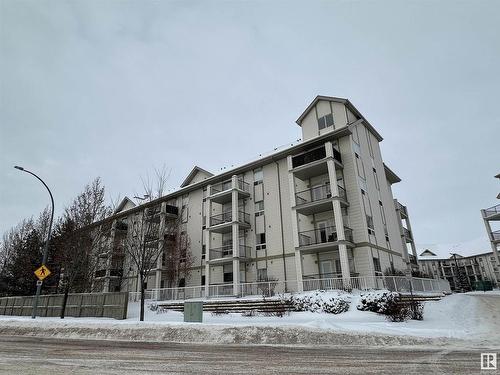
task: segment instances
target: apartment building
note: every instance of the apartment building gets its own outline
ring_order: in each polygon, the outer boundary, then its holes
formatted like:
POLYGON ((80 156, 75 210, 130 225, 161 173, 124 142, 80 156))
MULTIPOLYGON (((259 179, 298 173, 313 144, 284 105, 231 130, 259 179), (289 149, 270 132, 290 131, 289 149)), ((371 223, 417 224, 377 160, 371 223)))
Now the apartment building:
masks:
MULTIPOLYGON (((486 209, 482 209, 481 213, 486 229, 491 246, 493 255, 496 259, 497 264, 500 264, 500 257, 499 253, 500 241, 500 204, 491 207, 486 209)), ((500 173, 494 177, 500 180, 500 173)), ((497 196, 497 199, 500 199, 500 192, 497 196)))
MULTIPOLYGON (((245 283, 271 279, 286 283, 287 291, 301 291, 307 280, 338 279, 348 285, 355 277, 381 275, 387 269, 409 272, 417 267, 416 252, 407 208, 393 198, 392 185, 402 180, 383 162, 380 146, 382 137, 349 100, 318 95, 295 121, 303 133, 301 142, 227 171, 215 175, 197 166, 189 173, 177 191, 139 206, 126 198, 111 217, 99 225, 109 226, 108 250, 103 252, 96 280, 103 290, 138 290, 136 278, 123 250, 123 239, 127 234, 127 224, 136 215, 154 215, 158 221, 158 234, 151 246, 157 246, 166 239, 162 230, 169 219, 182 215, 182 233, 190 238, 190 250, 195 260, 188 278, 178 281, 179 286, 204 286, 208 295, 242 295, 245 283)), ((164 266, 161 258, 148 281, 147 289, 166 287, 164 266)))
POLYGON ((451 290, 458 291, 465 287, 468 289, 473 287, 476 281, 487 280, 491 281, 494 286, 500 286, 500 264, 495 255, 491 252, 487 252, 469 256, 462 256, 458 254, 453 255, 448 258, 438 256, 433 252, 427 249, 419 255, 419 264, 423 272, 435 278, 440 278, 445 279, 449 282, 451 290), (464 281, 467 285, 461 285, 464 281))

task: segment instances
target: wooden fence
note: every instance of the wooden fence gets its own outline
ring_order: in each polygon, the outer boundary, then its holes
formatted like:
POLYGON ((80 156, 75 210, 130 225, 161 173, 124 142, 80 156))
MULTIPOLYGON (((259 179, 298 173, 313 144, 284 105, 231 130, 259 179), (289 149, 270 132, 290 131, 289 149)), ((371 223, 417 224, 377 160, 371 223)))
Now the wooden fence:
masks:
MULTIPOLYGON (((65 316, 72 317, 105 317, 117 319, 126 319, 127 315, 128 301, 128 292, 121 292, 119 293, 93 293, 69 294, 66 305, 65 316)), ((19 296, 14 297, 6 297, 0 298, 0 315, 31 316, 34 296, 19 296)), ((40 296, 38 301, 37 316, 46 317, 59 317, 62 308, 62 304, 64 296, 60 294, 44 295, 40 296)))

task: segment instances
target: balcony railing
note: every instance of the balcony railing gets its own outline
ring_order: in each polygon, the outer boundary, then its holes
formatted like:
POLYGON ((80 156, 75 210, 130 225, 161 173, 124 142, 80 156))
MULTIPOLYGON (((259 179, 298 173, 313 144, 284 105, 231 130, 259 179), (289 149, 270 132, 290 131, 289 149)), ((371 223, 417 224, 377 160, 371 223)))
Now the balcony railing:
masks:
MULTIPOLYGON (((211 195, 212 195, 225 191, 232 189, 232 180, 227 180, 220 183, 215 184, 211 186, 211 192, 210 190, 211 195)), ((237 182, 237 188, 245 192, 250 192, 250 185, 242 180, 243 179, 238 179, 237 182)))
MULTIPOLYGON (((318 186, 296 193, 296 199, 297 205, 313 202, 333 197, 332 196, 331 189, 329 183, 324 185, 318 186)), ((346 192, 344 188, 338 185, 338 190, 339 192, 338 196, 345 200, 347 199, 346 192)))
POLYGON ((218 248, 210 249, 210 258, 211 260, 225 258, 232 257, 233 253, 232 244, 229 244, 218 248))
POLYGON ((500 213, 500 204, 486 209, 484 210, 486 217, 486 218, 500 213))
POLYGON ((166 205, 166 213, 169 214, 178 216, 178 211, 179 211, 178 207, 170 205, 166 205))
POLYGON ((104 277, 106 274, 106 270, 104 269, 100 270, 95 271, 95 277, 97 278, 104 277))
MULTIPOLYGON (((332 226, 308 231, 299 232, 299 246, 306 246, 319 244, 338 241, 338 236, 335 227, 332 226)), ((346 240, 353 242, 352 241, 352 229, 345 227, 344 230, 346 240)))
MULTIPOLYGON (((213 260, 227 258, 233 258, 233 244, 228 244, 218 248, 210 249, 210 260, 213 260)), ((238 256, 244 258, 251 258, 251 248, 252 247, 240 244, 239 247, 239 252, 238 256)))
MULTIPOLYGON (((221 214, 215 215, 210 217, 210 225, 213 226, 231 222, 233 221, 232 216, 232 212, 226 212, 221 214)), ((238 221, 241 223, 245 223, 250 224, 250 216, 249 214, 239 210, 238 215, 238 221)))
POLYGON ((246 182, 240 179, 237 180, 238 188, 239 189, 246 192, 250 192, 250 185, 246 182))
POLYGON ((403 227, 403 233, 406 239, 410 240, 408 241, 413 241, 413 239, 410 231, 407 229, 403 227))
POLYGON ((127 231, 128 227, 127 223, 121 220, 120 220, 116 222, 115 230, 116 229, 118 231, 127 231))
POLYGON ((117 268, 115 268, 110 270, 110 276, 115 277, 122 277, 123 275, 123 269, 117 268))
MULTIPOLYGON (((317 148, 292 157, 292 164, 293 168, 308 164, 312 162, 326 158, 326 150, 324 146, 317 148)), ((333 155, 335 160, 342 162, 340 152, 333 148, 333 155)))
POLYGON ((402 215, 408 217, 408 215, 406 206, 403 205, 399 202, 397 202, 397 208, 400 210, 401 214, 402 215))

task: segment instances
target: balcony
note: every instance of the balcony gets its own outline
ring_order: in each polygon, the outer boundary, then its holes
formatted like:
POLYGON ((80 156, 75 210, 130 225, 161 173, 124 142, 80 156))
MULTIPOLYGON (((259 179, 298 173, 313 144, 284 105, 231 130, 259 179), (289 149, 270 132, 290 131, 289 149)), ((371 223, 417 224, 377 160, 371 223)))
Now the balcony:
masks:
MULTIPOLYGON (((210 225, 209 229, 213 231, 222 233, 231 231, 231 226, 234 221, 232 216, 232 212, 226 212, 221 214, 215 215, 210 217, 210 225)), ((246 227, 250 227, 250 215, 242 211, 239 211, 237 221, 240 225, 246 227)))
POLYGON ((101 278, 106 276, 106 270, 104 269, 99 270, 95 271, 95 277, 97 278, 101 278))
POLYGON ((171 205, 166 205, 166 212, 167 216, 169 215, 177 217, 178 215, 179 210, 178 207, 171 205))
MULTIPOLYGON (((299 232, 299 247, 306 249, 317 250, 323 249, 330 250, 334 247, 338 246, 339 239, 336 230, 336 228, 332 226, 333 227, 326 227, 307 231, 299 232)), ((345 241, 353 243, 352 229, 344 226, 345 241)))
POLYGON ((250 196, 250 185, 241 179, 237 179, 233 187, 233 180, 231 179, 212 185, 210 188, 210 198, 213 202, 223 204, 232 201, 232 192, 234 188, 238 193, 238 199, 242 198, 246 198, 250 196))
POLYGON ((123 275, 123 270, 120 268, 112 268, 114 269, 110 269, 110 276, 113 277, 122 277, 123 275))
MULTIPOLYGON (((209 259, 210 263, 224 263, 222 262, 232 261, 233 257, 233 244, 228 244, 218 248, 210 249, 210 257, 209 259)), ((252 247, 240 244, 238 250, 239 250, 236 258, 243 258, 247 259, 251 258, 251 248, 252 247)))
POLYGON ((296 193, 296 208, 297 212, 306 215, 310 215, 315 213, 327 211, 332 209, 330 198, 339 198, 344 205, 347 205, 347 197, 345 189, 338 185, 338 196, 332 196, 330 184, 323 185, 318 186, 296 193))
POLYGON ((500 230, 499 230, 492 232, 493 243, 494 242, 500 241, 500 230))
POLYGON ((484 218, 490 220, 500 220, 500 204, 486 209, 484 211, 484 218))
POLYGON ((405 239, 406 242, 409 243, 413 242, 413 240, 411 232, 407 229, 403 227, 403 235, 405 239))
POLYGON ((126 232, 128 230, 128 226, 127 223, 121 220, 119 220, 116 222, 115 229, 116 231, 121 232, 126 232))
MULTIPOLYGON (((294 174, 300 179, 304 180, 313 176, 324 174, 328 172, 326 161, 327 156, 325 146, 321 146, 292 157, 292 166, 294 174)), ((333 148, 332 147, 334 160, 342 167, 342 162, 340 152, 333 148)))
POLYGON ((399 209, 400 213, 402 218, 408 218, 408 214, 406 206, 402 205, 401 203, 397 202, 397 209, 399 209))

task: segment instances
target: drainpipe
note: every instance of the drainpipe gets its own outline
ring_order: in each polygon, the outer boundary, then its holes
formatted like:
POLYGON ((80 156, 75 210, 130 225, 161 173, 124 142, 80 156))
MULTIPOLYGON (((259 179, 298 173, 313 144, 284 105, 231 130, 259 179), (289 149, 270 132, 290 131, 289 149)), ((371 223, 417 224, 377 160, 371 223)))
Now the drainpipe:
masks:
POLYGON ((279 199, 280 219, 281 241, 282 253, 283 263, 285 282, 285 292, 287 292, 287 282, 286 261, 284 243, 283 221, 282 203, 281 188, 280 176, 279 163, 273 158, 272 160, 275 162, 276 166, 277 173, 278 179, 278 193, 279 199))

